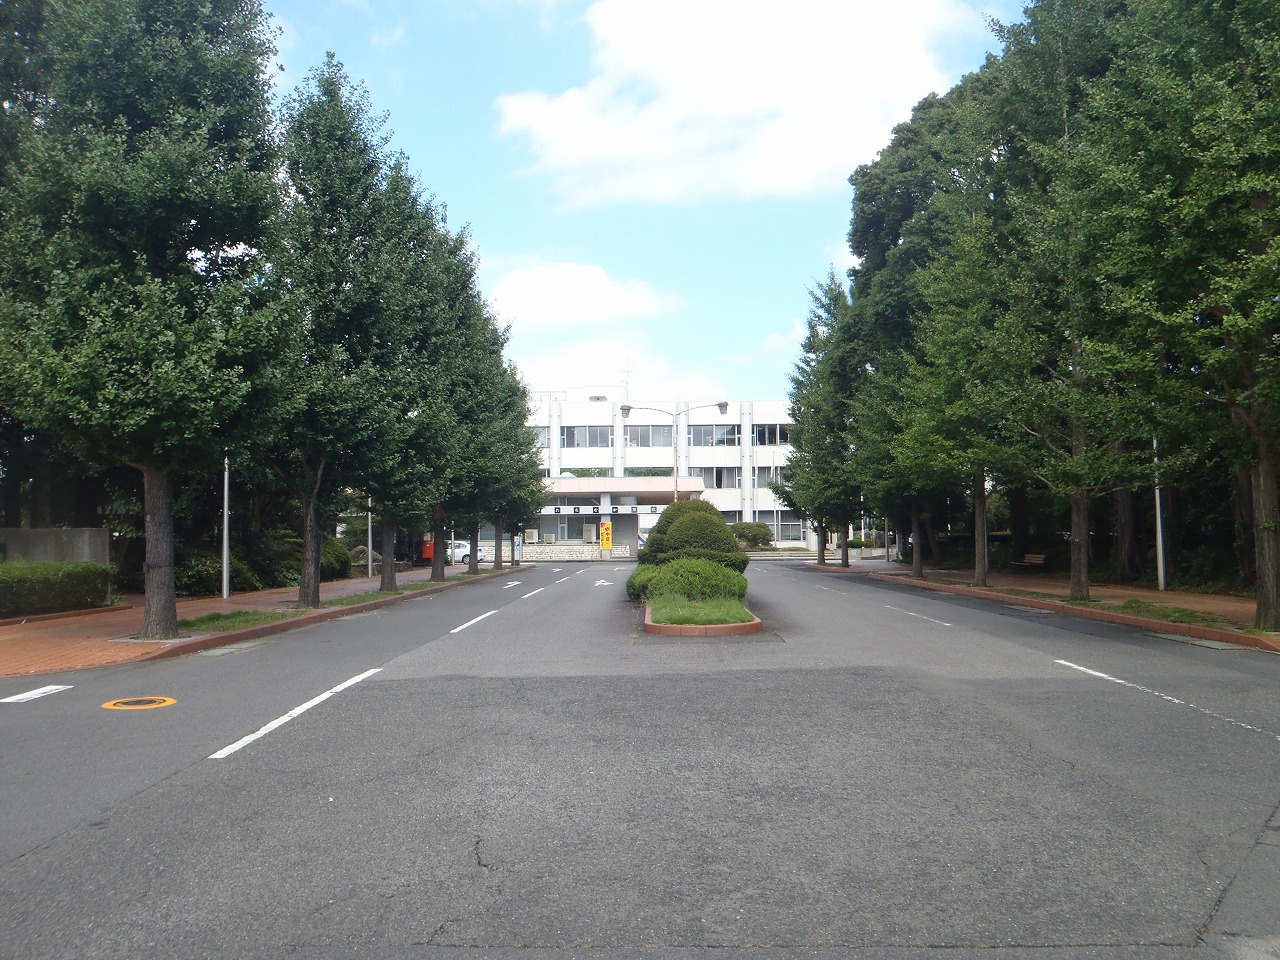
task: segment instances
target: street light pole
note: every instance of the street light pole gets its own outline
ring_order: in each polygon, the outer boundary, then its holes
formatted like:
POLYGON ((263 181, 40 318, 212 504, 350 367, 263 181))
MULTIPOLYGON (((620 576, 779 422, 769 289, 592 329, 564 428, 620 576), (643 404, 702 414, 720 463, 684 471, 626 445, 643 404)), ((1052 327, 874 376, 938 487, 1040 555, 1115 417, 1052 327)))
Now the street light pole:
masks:
MULTIPOLYGON (((624 420, 628 419, 632 411, 637 409, 655 412, 671 417, 672 421, 673 478, 673 503, 678 501, 679 482, 678 461, 678 418, 680 411, 671 412, 660 408, 622 404, 619 409, 624 420)), ((694 410, 716 407, 722 415, 727 413, 728 405, 727 400, 716 403, 706 404, 688 408, 684 411, 686 414, 694 410)))

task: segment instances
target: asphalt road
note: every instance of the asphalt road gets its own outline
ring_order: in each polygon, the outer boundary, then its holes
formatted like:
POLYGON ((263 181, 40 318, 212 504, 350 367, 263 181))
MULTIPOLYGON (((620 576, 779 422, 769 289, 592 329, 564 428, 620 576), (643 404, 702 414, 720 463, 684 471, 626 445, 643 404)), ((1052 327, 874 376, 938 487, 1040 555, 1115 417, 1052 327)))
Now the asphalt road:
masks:
POLYGON ((1205 648, 1104 625, 804 570, 794 563, 753 564, 749 604, 767 621, 766 633, 706 643, 644 635, 622 588, 629 567, 550 565, 236 648, 106 670, 0 682, 0 700, 45 684, 70 688, 0 708, 0 958, 193 957, 839 958, 1105 958, 1280 957, 1280 657, 1252 650, 1205 648), (104 710, 108 701, 154 697, 176 701, 150 710, 104 710))

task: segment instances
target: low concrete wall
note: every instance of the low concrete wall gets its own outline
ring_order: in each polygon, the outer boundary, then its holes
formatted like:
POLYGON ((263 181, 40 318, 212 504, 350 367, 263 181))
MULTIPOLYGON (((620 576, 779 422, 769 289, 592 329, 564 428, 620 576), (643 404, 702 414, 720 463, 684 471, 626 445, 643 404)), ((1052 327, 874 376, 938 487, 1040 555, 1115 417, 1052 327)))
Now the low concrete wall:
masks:
POLYGON ((109 535, 107 530, 102 528, 0 528, 0 557, 10 560, 45 561, 85 561, 109 566, 109 535))
POLYGON ((554 544, 526 544, 522 548, 522 561, 537 562, 576 562, 606 560, 632 560, 632 552, 629 546, 616 546, 610 551, 602 552, 598 545, 554 544))

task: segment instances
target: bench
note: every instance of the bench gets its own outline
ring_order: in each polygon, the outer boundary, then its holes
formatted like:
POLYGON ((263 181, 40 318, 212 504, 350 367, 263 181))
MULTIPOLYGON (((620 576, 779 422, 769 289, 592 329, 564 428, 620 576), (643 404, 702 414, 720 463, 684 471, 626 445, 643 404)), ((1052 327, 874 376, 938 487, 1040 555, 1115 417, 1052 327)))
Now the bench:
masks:
POLYGON ((1043 567, 1045 560, 1045 554, 1038 554, 1026 553, 1022 561, 1013 561, 1012 565, 1016 567, 1025 567, 1029 568, 1034 567, 1043 567))

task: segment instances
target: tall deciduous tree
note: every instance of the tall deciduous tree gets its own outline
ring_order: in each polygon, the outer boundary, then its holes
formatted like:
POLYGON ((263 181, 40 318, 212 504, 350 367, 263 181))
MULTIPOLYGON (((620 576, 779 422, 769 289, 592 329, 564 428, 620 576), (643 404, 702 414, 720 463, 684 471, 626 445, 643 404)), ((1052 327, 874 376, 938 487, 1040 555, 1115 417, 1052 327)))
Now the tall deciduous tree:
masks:
MULTIPOLYGON (((176 468, 212 462, 226 442, 230 422, 244 409, 258 365, 273 353, 271 312, 255 279, 259 269, 256 253, 275 196, 264 69, 272 49, 260 6, 254 0, 47 0, 40 16, 28 15, 42 67, 37 84, 19 101, 33 118, 18 129, 0 190, 0 378, 4 405, 38 428, 75 442, 86 457, 130 464, 144 475, 147 538, 145 635, 158 639, 177 635, 173 564, 173 475, 176 468)), ((40 4, 6 5, 6 11, 40 11, 40 4)))

